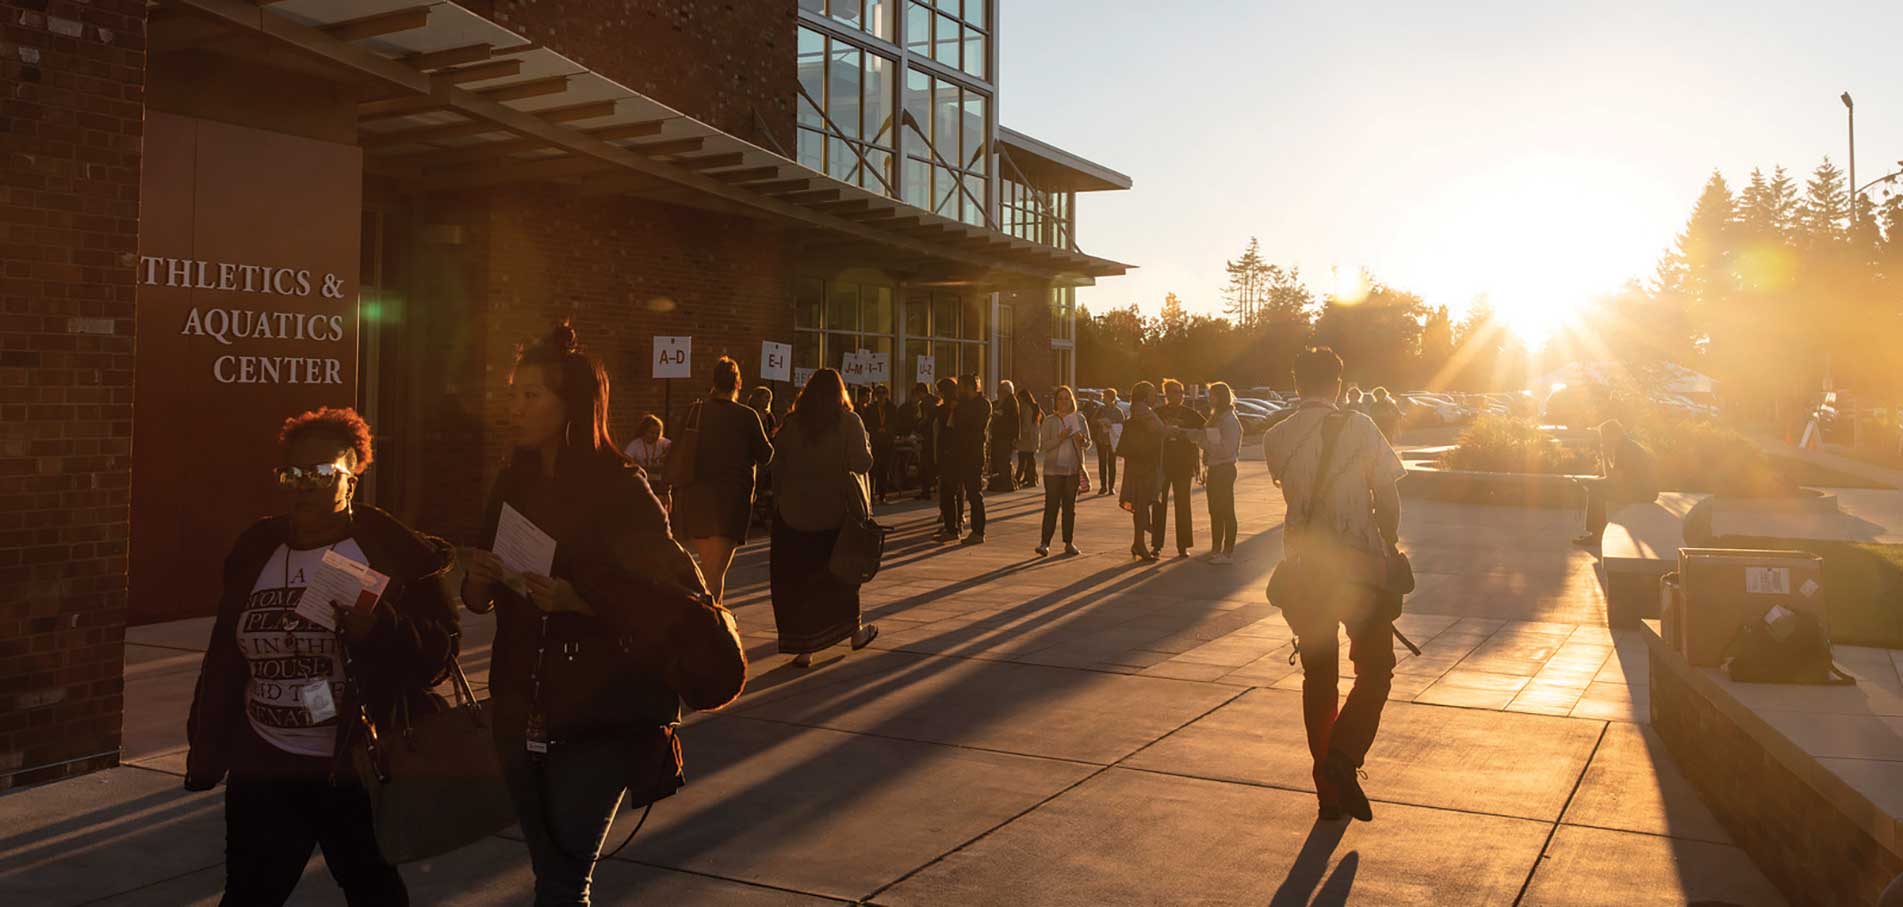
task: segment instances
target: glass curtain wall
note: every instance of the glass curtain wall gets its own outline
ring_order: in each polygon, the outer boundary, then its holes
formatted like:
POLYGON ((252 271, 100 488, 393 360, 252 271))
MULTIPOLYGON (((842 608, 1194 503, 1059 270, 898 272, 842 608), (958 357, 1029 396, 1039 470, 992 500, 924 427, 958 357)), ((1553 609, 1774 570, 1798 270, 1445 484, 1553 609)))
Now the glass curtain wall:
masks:
POLYGON ((799 278, 795 286, 796 313, 793 366, 800 369, 840 368, 846 353, 857 351, 885 353, 895 382, 906 374, 891 356, 894 348, 894 299, 891 286, 874 283, 799 278))
POLYGON ((894 39, 893 24, 893 4, 904 0, 800 0, 800 8, 819 15, 826 16, 843 26, 866 32, 881 39, 890 40, 894 39))
POLYGON ((798 28, 798 69, 801 91, 797 100, 798 162, 835 178, 890 197, 895 191, 893 167, 898 129, 893 108, 897 62, 873 51, 804 26, 798 28))
POLYGON ((989 80, 989 48, 991 29, 986 7, 989 0, 909 0, 906 13, 906 41, 909 54, 930 59, 979 79, 989 80))
MULTIPOLYGON (((904 379, 916 379, 918 356, 933 356, 937 377, 961 377, 968 374, 985 375, 987 326, 988 294, 933 288, 914 288, 906 292, 903 322, 905 340, 903 362, 894 364, 895 386, 904 379)), ((911 382, 903 380, 908 389, 911 382)))
POLYGON ((906 141, 905 202, 914 206, 974 225, 986 225, 985 200, 987 196, 990 149, 987 114, 988 95, 917 67, 907 70, 904 97, 907 130, 906 141))
POLYGON ((1055 375, 1058 383, 1075 385, 1075 287, 1053 287, 1051 291, 1052 347, 1055 358, 1055 375))
POLYGON ((1045 191, 1009 177, 1001 179, 1000 190, 1001 228, 1016 237, 1060 248, 1075 248, 1074 192, 1064 191, 1045 191))

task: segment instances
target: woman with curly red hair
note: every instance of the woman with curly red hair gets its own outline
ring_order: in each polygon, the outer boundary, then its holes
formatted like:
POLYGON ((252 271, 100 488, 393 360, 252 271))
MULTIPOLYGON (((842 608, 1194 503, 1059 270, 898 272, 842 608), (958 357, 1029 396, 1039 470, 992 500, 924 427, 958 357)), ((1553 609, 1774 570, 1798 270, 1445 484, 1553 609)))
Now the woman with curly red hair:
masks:
POLYGON ((445 677, 455 653, 458 621, 447 577, 454 558, 448 543, 417 533, 378 508, 352 503, 359 479, 373 460, 370 428, 354 410, 322 408, 296 416, 283 425, 275 481, 287 494, 288 512, 259 521, 240 536, 226 561, 223 591, 188 722, 187 790, 209 790, 226 776, 226 905, 278 905, 290 898, 316 845, 350 904, 408 904, 406 885, 376 843, 369 797, 347 754, 366 723, 390 715, 399 703, 425 709, 428 690, 445 677), (388 577, 382 593, 368 604, 326 601, 331 626, 298 609, 311 581, 333 553, 388 577))

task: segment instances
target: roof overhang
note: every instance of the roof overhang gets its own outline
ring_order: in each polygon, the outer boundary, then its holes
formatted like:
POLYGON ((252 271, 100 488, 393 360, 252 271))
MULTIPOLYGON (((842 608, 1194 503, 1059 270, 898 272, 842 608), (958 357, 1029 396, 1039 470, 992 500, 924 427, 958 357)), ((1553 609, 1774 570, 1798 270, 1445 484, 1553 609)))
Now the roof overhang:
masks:
POLYGON ((1125 264, 1022 240, 998 230, 964 224, 818 173, 785 156, 726 133, 627 88, 454 3, 411 0, 160 0, 152 40, 156 48, 197 47, 216 51, 222 42, 264 42, 272 53, 293 52, 300 65, 361 86, 357 127, 368 173, 388 177, 400 191, 450 191, 528 181, 565 182, 588 194, 633 196, 772 220, 824 234, 826 242, 851 244, 887 260, 981 275, 987 280, 1081 285, 1128 270, 1125 264))
POLYGON ((998 140, 1017 167, 1041 188, 1086 192, 1130 189, 1134 183, 1130 177, 1022 133, 1000 126, 998 130, 998 140))

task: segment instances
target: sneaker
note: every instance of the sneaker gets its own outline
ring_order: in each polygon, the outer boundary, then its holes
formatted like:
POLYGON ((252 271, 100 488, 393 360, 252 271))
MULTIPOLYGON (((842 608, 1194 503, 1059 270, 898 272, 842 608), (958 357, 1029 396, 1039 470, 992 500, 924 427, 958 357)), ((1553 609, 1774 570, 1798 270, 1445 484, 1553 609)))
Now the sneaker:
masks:
POLYGON ((1350 816, 1363 822, 1371 821, 1373 817, 1371 806, 1359 781, 1359 769, 1349 763, 1346 757, 1332 749, 1325 758, 1322 767, 1322 774, 1337 793, 1342 807, 1350 816))
POLYGON ((1068 556, 1077 556, 1081 554, 1081 551, 1073 544, 1067 543, 1064 548, 1064 554, 1068 556))
POLYGON ((1179 547, 1177 550, 1177 558, 1189 557, 1188 549, 1179 547))
POLYGON ((1034 549, 1035 553, 1041 557, 1044 556, 1048 556, 1049 552, 1049 546, 1046 544, 1041 544, 1034 549))
POLYGON ((975 532, 965 537, 960 541, 961 545, 969 546, 983 544, 986 536, 982 533, 975 532))

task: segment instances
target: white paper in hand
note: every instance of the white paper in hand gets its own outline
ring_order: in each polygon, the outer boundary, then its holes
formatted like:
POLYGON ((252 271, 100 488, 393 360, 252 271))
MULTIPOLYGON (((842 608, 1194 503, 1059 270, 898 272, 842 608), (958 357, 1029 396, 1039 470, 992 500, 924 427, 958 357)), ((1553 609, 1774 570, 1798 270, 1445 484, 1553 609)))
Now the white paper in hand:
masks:
POLYGON ((333 605, 358 610, 372 608, 388 584, 387 576, 332 550, 326 552, 299 599, 295 612, 300 618, 329 630, 337 629, 333 605))
POLYGON ((556 546, 555 540, 508 504, 504 503, 497 528, 493 551, 511 573, 534 573, 546 576, 551 575, 556 546))

